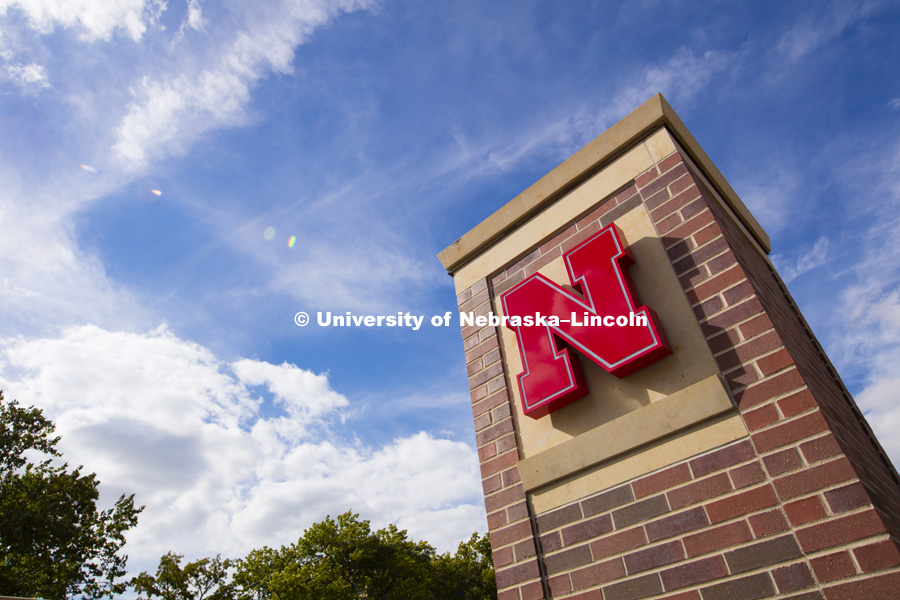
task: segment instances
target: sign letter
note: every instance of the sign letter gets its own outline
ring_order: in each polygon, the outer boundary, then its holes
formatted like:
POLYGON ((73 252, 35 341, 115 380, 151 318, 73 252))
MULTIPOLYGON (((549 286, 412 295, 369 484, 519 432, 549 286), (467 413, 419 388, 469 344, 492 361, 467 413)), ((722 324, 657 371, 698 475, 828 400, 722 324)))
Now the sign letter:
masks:
POLYGON ((563 256, 570 281, 577 294, 573 294, 540 274, 534 274, 500 296, 504 314, 510 316, 538 315, 557 319, 532 319, 533 325, 506 326, 515 331, 524 368, 517 378, 525 415, 539 418, 586 395, 587 389, 579 363, 570 353, 572 348, 621 379, 672 353, 655 314, 649 307, 636 305, 637 299, 627 269, 635 261, 613 223, 563 256))

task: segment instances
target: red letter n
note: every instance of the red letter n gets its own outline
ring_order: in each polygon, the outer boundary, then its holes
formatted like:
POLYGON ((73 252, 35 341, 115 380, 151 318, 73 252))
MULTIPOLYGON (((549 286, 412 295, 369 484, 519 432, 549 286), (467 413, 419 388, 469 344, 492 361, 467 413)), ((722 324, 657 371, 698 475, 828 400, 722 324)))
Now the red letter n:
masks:
POLYGON ((507 319, 507 326, 516 333, 524 370, 517 378, 525 414, 537 419, 586 395, 587 390, 579 363, 569 352, 574 349, 617 377, 622 378, 670 354, 668 343, 653 311, 649 307, 636 305, 637 299, 627 269, 635 262, 627 247, 622 244, 616 225, 610 225, 563 256, 571 285, 581 297, 568 291, 540 274, 534 274, 503 294, 501 300, 505 316, 523 318, 523 323, 515 326, 507 319))

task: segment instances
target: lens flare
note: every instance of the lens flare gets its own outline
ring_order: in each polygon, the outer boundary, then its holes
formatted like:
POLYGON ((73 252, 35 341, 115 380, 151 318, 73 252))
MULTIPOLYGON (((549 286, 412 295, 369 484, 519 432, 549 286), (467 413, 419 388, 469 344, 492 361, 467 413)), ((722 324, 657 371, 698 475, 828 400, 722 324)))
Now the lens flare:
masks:
POLYGON ((275 228, 271 226, 265 228, 263 235, 266 240, 272 240, 275 236, 275 228))
POLYGON ((79 167, 83 170, 90 173, 95 174, 99 174, 100 171, 96 168, 89 165, 84 164, 80 164, 79 167))
POLYGON ((296 242, 296 236, 291 236, 289 239, 287 244, 289 248, 293 248, 296 242))
POLYGON ((162 194, 163 193, 159 190, 155 189, 151 189, 150 192, 155 195, 157 196, 161 196, 162 194))

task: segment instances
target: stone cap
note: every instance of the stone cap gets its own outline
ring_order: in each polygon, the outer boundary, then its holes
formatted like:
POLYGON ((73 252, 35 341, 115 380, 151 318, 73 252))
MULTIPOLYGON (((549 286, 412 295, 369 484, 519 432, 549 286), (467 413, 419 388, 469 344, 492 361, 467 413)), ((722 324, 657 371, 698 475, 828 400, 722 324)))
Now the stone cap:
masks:
POLYGON ((769 237, 662 95, 658 93, 524 191, 437 255, 450 275, 524 220, 569 191, 651 133, 664 126, 703 172, 723 200, 743 226, 766 253, 771 251, 769 237))

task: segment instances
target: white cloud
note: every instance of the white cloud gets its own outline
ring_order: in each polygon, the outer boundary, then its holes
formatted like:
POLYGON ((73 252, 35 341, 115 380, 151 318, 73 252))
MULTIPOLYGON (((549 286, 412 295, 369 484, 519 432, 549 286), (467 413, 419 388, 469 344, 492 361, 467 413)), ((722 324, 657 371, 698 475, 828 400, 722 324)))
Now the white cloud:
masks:
POLYGON ((44 65, 32 63, 27 65, 17 64, 9 64, 5 66, 5 77, 18 86, 24 89, 43 90, 51 87, 44 65))
POLYGON ((814 245, 813 247, 794 259, 778 255, 773 255, 771 260, 775 263, 782 278, 787 283, 789 283, 798 277, 818 267, 828 263, 829 240, 823 235, 814 245))
POLYGON ((807 18, 803 23, 793 27, 784 34, 775 46, 775 50, 784 58, 790 61, 798 60, 824 45, 832 41, 852 26, 877 12, 886 4, 880 0, 863 2, 832 2, 830 6, 817 10, 807 11, 807 18))
POLYGON ((5 16, 11 11, 20 11, 26 18, 32 28, 42 34, 49 34, 57 27, 76 27, 80 31, 81 37, 87 41, 108 40, 116 30, 121 30, 137 42, 147 30, 148 24, 154 22, 165 8, 166 4, 164 0, 0 0, 0 16, 5 16))
POLYGON ((313 522, 351 508, 380 527, 393 522, 446 551, 484 525, 477 455, 471 446, 422 432, 401 437, 379 447, 341 440, 340 413, 350 402, 331 388, 326 377, 289 364, 275 365, 246 358, 227 365, 206 348, 178 338, 164 327, 145 334, 108 331, 91 325, 66 329, 59 338, 16 338, 0 344, 0 386, 6 398, 41 407, 57 426, 65 459, 98 474, 105 502, 123 492, 136 494, 137 503, 148 505, 127 545, 132 570, 152 569, 161 554, 172 549, 195 557, 220 553, 237 557, 256 547, 289 543, 313 522), (249 386, 266 385, 285 411, 272 410, 249 386))
MULTIPOLYGON (((294 47, 304 42, 315 29, 322 26, 339 13, 359 9, 370 4, 365 0, 346 0, 338 2, 327 0, 299 3, 285 0, 258 13, 250 11, 240 17, 246 18, 247 26, 232 35, 218 50, 207 55, 216 59, 197 70, 187 70, 155 77, 146 76, 130 90, 134 99, 116 129, 113 151, 122 160, 124 168, 137 169, 145 167, 151 159, 170 154, 181 154, 203 134, 213 129, 241 125, 246 119, 243 110, 249 99, 251 90, 259 80, 271 73, 290 73, 294 47)), ((189 7, 188 24, 192 16, 198 24, 199 5, 193 4, 189 7)))

